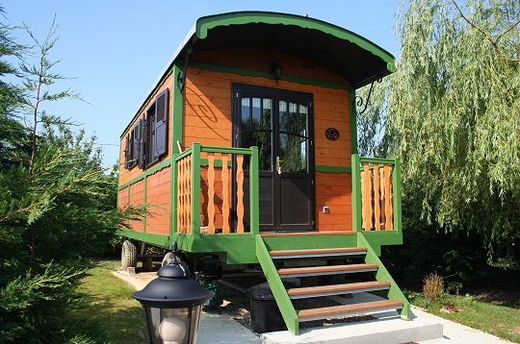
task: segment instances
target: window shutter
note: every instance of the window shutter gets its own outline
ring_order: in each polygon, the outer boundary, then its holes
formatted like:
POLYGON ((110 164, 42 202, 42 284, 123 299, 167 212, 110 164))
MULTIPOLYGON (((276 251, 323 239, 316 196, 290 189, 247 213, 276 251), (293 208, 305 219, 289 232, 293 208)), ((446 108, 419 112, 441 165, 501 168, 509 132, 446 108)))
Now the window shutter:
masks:
POLYGON ((155 107, 156 111, 154 127, 155 131, 154 135, 154 139, 153 150, 154 160, 158 160, 161 156, 165 154, 167 150, 168 138, 167 132, 168 110, 168 90, 166 90, 157 97, 155 107))
POLYGON ((129 169, 130 151, 130 134, 127 134, 125 142, 124 160, 124 165, 126 169, 129 169))
POLYGON ((137 131, 138 139, 138 144, 137 149, 138 153, 137 156, 137 160, 139 168, 143 169, 145 165, 144 156, 145 158, 144 147, 144 134, 145 130, 144 125, 144 118, 140 118, 138 122, 138 133, 137 131))
POLYGON ((130 131, 129 146, 129 151, 128 168, 130 169, 134 167, 135 165, 135 159, 134 161, 135 153, 135 127, 130 131))

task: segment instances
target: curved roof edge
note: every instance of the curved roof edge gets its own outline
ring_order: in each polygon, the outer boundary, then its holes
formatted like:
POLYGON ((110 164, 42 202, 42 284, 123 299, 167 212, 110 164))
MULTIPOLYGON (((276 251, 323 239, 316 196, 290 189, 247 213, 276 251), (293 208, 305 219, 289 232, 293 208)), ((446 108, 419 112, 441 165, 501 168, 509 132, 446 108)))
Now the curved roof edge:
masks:
POLYGON ((205 16, 198 19, 195 25, 195 33, 198 39, 202 39, 206 38, 209 30, 219 26, 240 25, 255 23, 289 25, 297 26, 306 29, 314 29, 354 44, 380 58, 385 61, 389 72, 392 73, 396 71, 395 60, 392 54, 369 40, 353 32, 333 24, 320 20, 304 16, 274 12, 258 11, 239 11, 205 16))

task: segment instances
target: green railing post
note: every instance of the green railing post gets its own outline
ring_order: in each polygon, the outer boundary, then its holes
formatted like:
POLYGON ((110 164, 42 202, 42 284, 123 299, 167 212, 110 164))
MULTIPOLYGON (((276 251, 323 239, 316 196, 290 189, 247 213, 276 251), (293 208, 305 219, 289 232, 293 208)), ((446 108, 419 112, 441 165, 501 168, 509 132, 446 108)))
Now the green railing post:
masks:
POLYGON ((196 142, 192 144, 192 155, 191 178, 191 222, 192 232, 195 236, 200 234, 200 169, 200 155, 201 147, 200 143, 196 142))
POLYGON ((397 157, 395 160, 393 172, 392 176, 393 194, 393 214, 394 230, 398 231, 402 231, 402 215, 401 192, 401 186, 400 167, 400 163, 397 157))
POLYGON ((259 233, 259 172, 258 151, 258 147, 254 146, 250 148, 251 152, 249 167, 249 194, 250 200, 249 204, 250 220, 250 232, 254 235, 259 233))
POLYGON ((178 170, 177 161, 174 154, 172 154, 172 162, 171 166, 172 170, 171 190, 170 195, 171 193, 171 221, 172 225, 171 232, 172 234, 178 231, 177 225, 178 226, 177 220, 178 204, 178 170))
POLYGON ((360 159, 358 154, 353 154, 351 160, 351 165, 352 191, 352 221, 353 231, 357 232, 361 231, 361 194, 360 169, 360 159))

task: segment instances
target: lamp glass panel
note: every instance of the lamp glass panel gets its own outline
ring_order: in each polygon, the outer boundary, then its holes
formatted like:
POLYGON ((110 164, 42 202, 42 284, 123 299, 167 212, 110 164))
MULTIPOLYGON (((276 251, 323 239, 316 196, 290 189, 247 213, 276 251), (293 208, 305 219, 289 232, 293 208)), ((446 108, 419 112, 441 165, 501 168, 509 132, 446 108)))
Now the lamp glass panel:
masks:
POLYGON ((168 308, 146 307, 145 312, 149 336, 152 344, 163 344, 164 342, 161 335, 166 337, 171 340, 168 343, 172 342, 182 344, 196 343, 196 334, 198 329, 201 306, 193 306, 195 307, 177 308, 168 308))

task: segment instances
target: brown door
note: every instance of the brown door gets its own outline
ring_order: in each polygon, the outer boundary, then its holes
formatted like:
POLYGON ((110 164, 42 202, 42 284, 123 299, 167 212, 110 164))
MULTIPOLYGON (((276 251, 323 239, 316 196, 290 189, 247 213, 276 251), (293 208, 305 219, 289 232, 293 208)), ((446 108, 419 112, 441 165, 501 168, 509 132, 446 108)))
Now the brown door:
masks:
MULTIPOLYGON (((304 93, 244 85, 233 85, 234 143, 237 147, 257 146, 259 150, 260 230, 314 230, 314 156, 312 124, 312 95, 304 93)), ((246 187, 246 206, 248 200, 246 187)))

